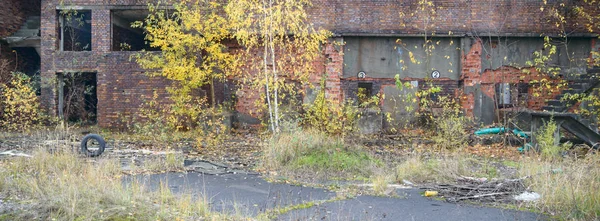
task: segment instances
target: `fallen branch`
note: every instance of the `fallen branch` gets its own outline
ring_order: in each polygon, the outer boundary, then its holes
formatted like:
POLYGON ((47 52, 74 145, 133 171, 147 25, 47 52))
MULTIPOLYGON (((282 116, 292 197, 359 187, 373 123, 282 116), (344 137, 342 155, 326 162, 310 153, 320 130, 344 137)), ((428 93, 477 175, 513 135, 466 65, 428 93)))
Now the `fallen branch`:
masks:
POLYGON ((464 177, 456 177, 457 184, 441 184, 425 187, 423 188, 426 189, 435 190, 439 192, 440 196, 446 197, 450 201, 458 201, 471 199, 484 200, 499 200, 495 197, 502 196, 500 199, 505 199, 505 196, 522 192, 526 189, 523 181, 529 177, 524 177, 516 179, 503 179, 505 180, 494 179, 490 180, 482 178, 464 177))
POLYGON ((494 193, 482 194, 470 196, 463 197, 457 198, 456 197, 455 201, 459 201, 469 199, 476 199, 486 197, 496 196, 501 195, 508 195, 511 193, 507 192, 500 192, 498 193, 494 193))

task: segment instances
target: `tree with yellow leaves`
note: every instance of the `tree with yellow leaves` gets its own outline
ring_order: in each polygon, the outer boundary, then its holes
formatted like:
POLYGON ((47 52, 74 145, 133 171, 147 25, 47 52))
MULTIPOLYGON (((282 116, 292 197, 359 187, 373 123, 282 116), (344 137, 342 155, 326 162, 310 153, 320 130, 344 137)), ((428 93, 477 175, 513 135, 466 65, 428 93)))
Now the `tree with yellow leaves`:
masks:
POLYGON ((136 55, 135 59, 142 68, 149 70, 151 75, 164 77, 177 82, 177 86, 171 89, 175 104, 184 104, 192 101, 190 91, 208 84, 211 89, 211 106, 215 108, 216 102, 213 82, 224 79, 233 72, 230 71, 235 64, 233 55, 228 50, 225 41, 230 38, 229 23, 221 14, 223 6, 218 1, 208 0, 183 0, 173 6, 174 10, 166 10, 159 5, 148 4, 149 14, 145 21, 134 22, 133 27, 144 28, 147 40, 151 47, 160 49, 160 52, 142 52, 136 55))
POLYGON ((306 8, 311 6, 311 0, 238 0, 229 2, 225 9, 232 27, 233 35, 244 48, 246 49, 238 54, 241 62, 247 65, 245 70, 252 70, 256 75, 244 75, 243 83, 247 83, 257 90, 266 99, 269 116, 269 127, 276 134, 279 130, 279 123, 281 119, 280 104, 286 93, 293 94, 297 89, 295 84, 290 82, 290 80, 302 83, 307 82, 309 76, 314 70, 314 61, 322 55, 321 50, 323 45, 331 35, 328 30, 318 30, 311 24, 307 22, 306 8))

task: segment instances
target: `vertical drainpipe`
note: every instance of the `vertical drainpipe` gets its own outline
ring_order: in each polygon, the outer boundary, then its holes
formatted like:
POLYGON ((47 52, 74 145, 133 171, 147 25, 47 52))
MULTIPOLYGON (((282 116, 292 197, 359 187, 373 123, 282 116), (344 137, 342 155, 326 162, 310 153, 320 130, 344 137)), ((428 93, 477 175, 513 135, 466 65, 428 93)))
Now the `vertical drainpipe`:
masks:
POLYGON ((60 30, 59 37, 60 37, 59 42, 59 51, 64 51, 64 17, 60 12, 58 13, 59 19, 60 30))
POLYGON ((64 77, 62 73, 57 73, 56 75, 57 79, 57 83, 58 101, 58 108, 57 106, 58 112, 58 116, 60 119, 64 119, 64 112, 63 114, 64 106, 64 77))

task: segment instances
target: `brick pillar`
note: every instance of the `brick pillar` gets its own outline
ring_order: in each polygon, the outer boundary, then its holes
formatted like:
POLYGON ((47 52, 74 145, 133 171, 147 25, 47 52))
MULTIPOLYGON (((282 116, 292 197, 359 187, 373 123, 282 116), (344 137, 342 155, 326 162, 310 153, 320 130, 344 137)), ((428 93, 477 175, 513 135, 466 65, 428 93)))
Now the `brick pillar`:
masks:
POLYGON ((106 9, 99 10, 92 10, 92 51, 100 53, 109 52, 111 49, 111 29, 110 10, 106 9))
MULTIPOLYGON (((343 95, 341 87, 341 78, 343 75, 343 52, 344 48, 343 45, 336 45, 332 43, 328 43, 325 48, 326 62, 325 72, 327 76, 325 87, 325 95, 326 97, 338 102, 343 102, 343 95)), ((343 42, 343 38, 334 38, 332 42, 343 42)))
POLYGON ((56 74, 53 67, 54 61, 54 53, 56 53, 57 43, 57 15, 56 8, 52 0, 42 0, 41 5, 41 27, 40 34, 41 32, 40 53, 41 65, 40 69, 41 81, 41 107, 51 116, 56 116, 56 88, 55 82, 56 74))
POLYGON ((474 117, 475 97, 471 89, 480 85, 481 83, 481 63, 482 43, 480 39, 476 39, 467 53, 462 55, 462 63, 461 78, 460 78, 463 82, 463 91, 464 93, 461 100, 461 104, 467 117, 474 117))
MULTIPOLYGON (((106 9, 97 9, 92 11, 92 50, 93 52, 99 60, 103 60, 100 55, 103 55, 111 51, 111 29, 110 10, 106 9)), ((97 122, 102 127, 110 127, 112 122, 109 115, 115 113, 110 113, 110 108, 107 107, 110 105, 108 94, 108 85, 113 79, 108 79, 106 74, 110 71, 110 67, 116 64, 107 64, 105 59, 104 62, 98 62, 98 66, 95 67, 97 80, 97 94, 98 98, 97 109, 97 122)), ((127 75, 132 73, 126 72, 127 75)))

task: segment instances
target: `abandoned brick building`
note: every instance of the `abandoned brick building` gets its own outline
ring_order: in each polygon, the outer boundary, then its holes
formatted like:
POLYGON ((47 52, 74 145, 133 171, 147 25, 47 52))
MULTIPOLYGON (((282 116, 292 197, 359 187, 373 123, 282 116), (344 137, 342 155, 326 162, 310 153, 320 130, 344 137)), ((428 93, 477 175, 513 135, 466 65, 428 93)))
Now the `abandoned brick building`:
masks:
MULTIPOLYGON (((395 85, 395 75, 417 87, 411 90, 420 90, 431 85, 441 86, 443 95, 458 96, 465 113, 486 125, 498 120, 498 113, 506 109, 518 107, 534 110, 564 110, 555 99, 563 90, 535 97, 530 81, 535 80, 560 78, 567 79, 571 86, 565 89, 582 91, 594 86, 585 75, 592 70, 588 59, 600 46, 596 34, 586 30, 579 17, 563 9, 566 22, 557 27, 554 19, 543 10, 541 1, 519 0, 434 0, 435 11, 420 10, 418 0, 398 1, 366 0, 315 0, 309 10, 310 22, 317 26, 332 31, 334 35, 331 40, 345 44, 325 47, 324 55, 326 61, 315 75, 327 74, 325 90, 329 98, 340 100, 356 99, 358 88, 364 88, 370 95, 385 94, 381 109, 400 118, 407 113, 397 108, 409 105, 394 99, 402 93, 395 85), (556 38, 557 52, 547 63, 562 68, 559 76, 524 74, 525 69, 535 72, 527 61, 534 61, 535 52, 544 50, 544 36, 560 37, 564 33, 568 33, 568 38, 556 38), (424 57, 424 50, 412 50, 423 46, 425 34, 437 45, 426 62, 410 62, 412 57, 424 57)), ((39 15, 29 15, 21 20, 23 27, 5 36, 11 46, 35 48, 40 58, 39 72, 42 78, 41 103, 51 114, 62 115, 64 107, 63 94, 55 82, 62 80, 62 73, 73 72, 82 73, 82 82, 94 87, 93 98, 86 98, 96 102, 94 113, 99 127, 118 127, 119 116, 135 114, 142 102, 141 96, 151 96, 154 91, 158 91, 160 99, 168 99, 165 87, 169 82, 160 78, 150 78, 129 56, 146 48, 142 30, 131 28, 130 23, 147 16, 145 0, 41 0, 39 15), (76 10, 82 22, 76 28, 61 15, 63 10, 76 10), (30 23, 37 24, 39 31, 28 31, 30 23), (127 43, 131 48, 127 51, 121 50, 121 43, 127 43), (32 35, 24 40, 14 38, 24 34, 32 35), (78 35, 75 43, 73 33, 78 35)), ((214 95, 222 101, 235 94, 235 108, 237 121, 257 117, 252 111, 256 97, 233 89, 228 84, 222 84, 214 95)), ((565 2, 564 8, 572 7, 575 1, 550 1, 550 5, 565 2)))

